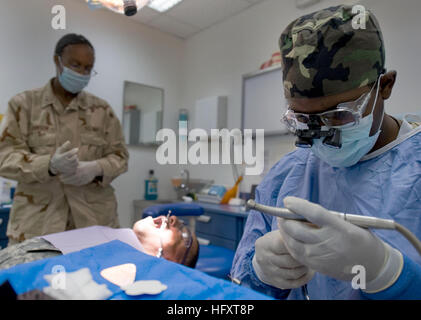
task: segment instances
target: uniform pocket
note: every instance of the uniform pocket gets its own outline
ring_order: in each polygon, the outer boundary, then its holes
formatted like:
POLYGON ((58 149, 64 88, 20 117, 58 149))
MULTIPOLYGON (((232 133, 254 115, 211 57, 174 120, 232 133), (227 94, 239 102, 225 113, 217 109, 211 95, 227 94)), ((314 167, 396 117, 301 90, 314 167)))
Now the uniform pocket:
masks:
POLYGON ((14 196, 13 207, 12 205, 10 220, 10 226, 13 233, 17 233, 25 238, 25 233, 38 234, 44 228, 48 221, 45 221, 45 214, 51 202, 52 198, 50 193, 31 188, 18 188, 14 196))
POLYGON ((97 160, 103 157, 103 153, 106 142, 104 139, 92 133, 83 133, 80 137, 81 139, 80 160, 86 161, 90 161, 97 160))
POLYGON ((105 226, 116 227, 116 222, 118 221, 117 214, 117 202, 114 190, 111 186, 104 187, 96 186, 94 187, 90 187, 85 189, 83 193, 86 201, 95 213, 96 219, 99 225, 105 226))
POLYGON ((56 147, 56 134, 50 133, 45 133, 33 132, 28 138, 28 145, 32 153, 38 154, 40 155, 51 154, 55 151, 56 147))

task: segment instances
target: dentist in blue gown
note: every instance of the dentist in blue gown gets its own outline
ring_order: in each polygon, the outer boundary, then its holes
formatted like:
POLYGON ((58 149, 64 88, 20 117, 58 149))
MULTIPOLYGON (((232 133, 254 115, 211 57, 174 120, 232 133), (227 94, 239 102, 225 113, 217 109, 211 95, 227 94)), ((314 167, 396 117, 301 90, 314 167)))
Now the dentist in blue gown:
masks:
POLYGON ((230 275, 243 285, 280 299, 421 299, 421 256, 401 234, 394 230, 364 229, 328 215, 326 210, 392 219, 406 227, 421 239, 421 127, 407 118, 399 119, 385 113, 384 102, 391 96, 397 73, 393 71, 386 71, 384 42, 378 21, 369 10, 365 16, 364 28, 355 28, 355 14, 349 5, 328 8, 302 17, 290 23, 280 38, 284 90, 288 107, 283 119, 297 137, 297 149, 284 157, 273 167, 256 190, 256 202, 270 206, 285 207, 307 219, 310 223, 275 218, 252 210, 247 221, 242 239, 237 249, 230 275))

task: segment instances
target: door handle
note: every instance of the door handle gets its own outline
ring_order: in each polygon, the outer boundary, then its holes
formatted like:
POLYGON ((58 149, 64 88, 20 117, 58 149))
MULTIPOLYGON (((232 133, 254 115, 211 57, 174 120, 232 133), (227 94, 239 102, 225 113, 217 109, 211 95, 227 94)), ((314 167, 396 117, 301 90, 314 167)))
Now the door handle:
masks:
POLYGON ((197 220, 199 222, 205 223, 209 223, 211 220, 211 216, 203 215, 202 215, 198 217, 197 220))
POLYGON ((210 244, 210 240, 203 238, 197 237, 198 243, 201 245, 208 245, 210 244))

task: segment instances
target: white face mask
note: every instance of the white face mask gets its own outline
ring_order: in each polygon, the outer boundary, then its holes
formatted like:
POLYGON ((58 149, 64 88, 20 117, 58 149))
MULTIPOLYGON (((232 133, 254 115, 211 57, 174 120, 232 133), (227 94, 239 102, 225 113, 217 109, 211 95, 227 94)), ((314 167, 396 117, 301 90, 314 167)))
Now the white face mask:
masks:
POLYGON ((62 87, 67 91, 71 93, 76 94, 82 91, 88 84, 91 78, 91 75, 84 75, 74 71, 71 69, 64 66, 60 58, 59 58, 61 66, 62 66, 63 70, 61 74, 59 75, 58 79, 62 87))
POLYGON ((354 165, 373 148, 381 132, 380 128, 384 117, 384 111, 383 109, 382 119, 378 131, 373 136, 369 136, 373 122, 373 114, 377 101, 380 84, 381 75, 378 81, 378 85, 375 99, 372 110, 369 115, 366 116, 360 120, 359 124, 349 128, 340 129, 342 140, 342 146, 338 149, 330 147, 324 144, 321 139, 314 139, 311 151, 319 158, 333 167, 349 167, 354 165))

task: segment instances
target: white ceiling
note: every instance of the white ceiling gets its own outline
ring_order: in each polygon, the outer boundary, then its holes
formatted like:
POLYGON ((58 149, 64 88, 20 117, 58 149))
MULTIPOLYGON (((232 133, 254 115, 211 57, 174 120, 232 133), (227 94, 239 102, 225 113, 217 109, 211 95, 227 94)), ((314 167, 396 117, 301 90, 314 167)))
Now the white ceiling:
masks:
POLYGON ((179 37, 185 39, 215 24, 219 23, 228 18, 235 15, 244 10, 257 3, 265 1, 266 0, 183 0, 183 1, 164 13, 160 13, 146 6, 134 16, 129 18, 144 24, 179 37))

